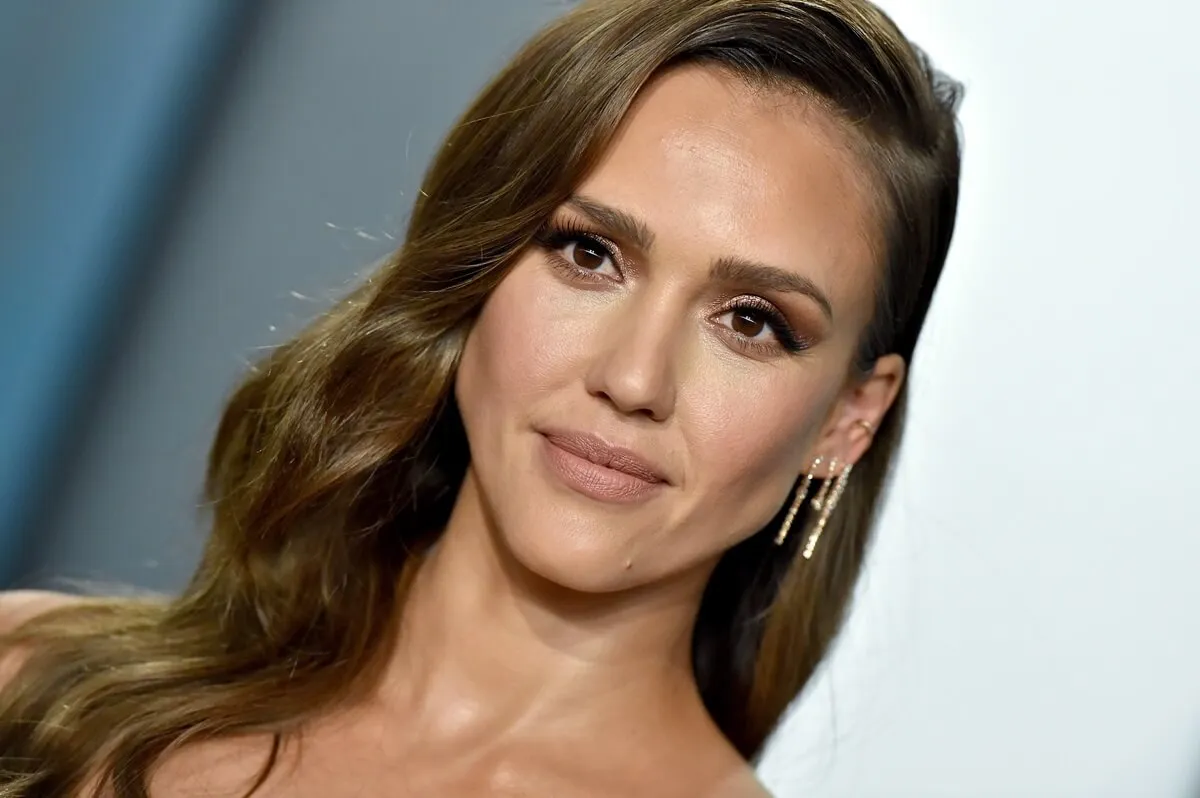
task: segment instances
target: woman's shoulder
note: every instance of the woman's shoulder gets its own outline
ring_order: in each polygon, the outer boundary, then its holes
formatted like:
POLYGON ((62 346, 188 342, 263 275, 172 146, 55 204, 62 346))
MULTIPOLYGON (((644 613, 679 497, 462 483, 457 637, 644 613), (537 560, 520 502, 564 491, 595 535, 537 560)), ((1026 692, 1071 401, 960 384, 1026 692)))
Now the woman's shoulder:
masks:
POLYGON ((748 766, 739 767, 727 777, 714 786, 711 792, 707 793, 708 798, 773 798, 772 794, 758 778, 754 770, 748 766))
POLYGON ((759 779, 756 770, 723 735, 687 743, 680 734, 669 753, 660 757, 660 762, 667 764, 673 773, 669 778, 669 783, 661 784, 659 794, 674 794, 681 784, 688 794, 703 798, 773 798, 771 793, 759 779))
MULTIPOLYGON (((16 631, 27 622, 53 610, 80 602, 79 597, 57 592, 41 590, 14 590, 12 591, 0 591, 0 643, 4 636, 16 631)), ((15 676, 29 652, 20 644, 10 646, 6 644, 0 647, 0 687, 4 686, 9 680, 15 676)))
POLYGON ((78 603, 81 599, 77 596, 46 590, 14 590, 10 591, 0 591, 0 634, 11 633, 26 622, 52 610, 78 603))

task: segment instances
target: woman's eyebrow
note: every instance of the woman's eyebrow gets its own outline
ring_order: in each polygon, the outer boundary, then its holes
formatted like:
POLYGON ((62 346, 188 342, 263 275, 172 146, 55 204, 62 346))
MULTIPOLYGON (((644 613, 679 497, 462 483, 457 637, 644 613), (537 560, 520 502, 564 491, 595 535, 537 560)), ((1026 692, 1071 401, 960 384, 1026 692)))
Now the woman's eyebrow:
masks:
POLYGON ((825 293, 809 278, 793 271, 738 257, 721 257, 714 262, 710 270, 710 279, 719 282, 746 284, 757 286, 764 290, 786 293, 799 293, 807 296, 819 306, 828 320, 833 323, 833 311, 831 303, 825 293))
MULTIPOLYGON (((710 270, 709 279, 718 282, 746 284, 777 292, 804 294, 815 302, 829 321, 833 321, 832 305, 825 293, 809 278, 790 270, 738 257, 721 257, 714 261, 710 270)), ((655 236, 646 223, 632 214, 582 195, 572 195, 565 203, 599 225, 612 231, 614 235, 631 243, 643 252, 648 253, 652 248, 655 236)))
POLYGON ((619 209, 609 206, 590 198, 574 194, 568 199, 566 204, 588 217, 594 222, 611 230, 619 237, 631 243, 643 252, 648 253, 653 247, 654 235, 646 224, 635 216, 619 209))

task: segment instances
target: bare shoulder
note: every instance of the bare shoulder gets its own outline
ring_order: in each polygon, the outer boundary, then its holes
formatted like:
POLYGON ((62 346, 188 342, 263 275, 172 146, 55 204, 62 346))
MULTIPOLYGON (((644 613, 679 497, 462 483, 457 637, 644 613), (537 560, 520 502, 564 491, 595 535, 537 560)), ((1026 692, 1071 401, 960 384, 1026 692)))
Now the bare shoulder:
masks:
POLYGON ((26 622, 49 611, 81 602, 79 597, 57 592, 41 590, 16 590, 12 591, 0 591, 0 634, 11 633, 26 622))
MULTIPOLYGON (((268 735, 251 737, 234 737, 190 744, 169 755, 155 766, 151 780, 150 793, 159 798, 196 798, 200 796, 226 796, 245 795, 250 787, 254 785, 265 766, 272 761, 272 741, 268 735)), ((295 795, 297 785, 287 779, 295 765, 294 753, 285 745, 281 745, 272 773, 254 794, 256 798, 295 795)))
POLYGON ((747 765, 743 765, 717 784, 711 792, 707 794, 706 798, 774 798, 758 778, 753 769, 747 765))
MULTIPOLYGON (((41 615, 61 607, 69 606, 81 600, 77 597, 51 591, 33 590, 19 590, 15 591, 0 591, 0 637, 10 634, 27 622, 41 615)), ((11 648, 7 645, 0 647, 0 689, 17 674, 28 653, 20 646, 11 648)))
POLYGON ((676 774, 672 781, 677 785, 686 785, 686 794, 700 798, 774 798, 758 778, 754 767, 721 735, 687 745, 678 746, 671 768, 676 774))

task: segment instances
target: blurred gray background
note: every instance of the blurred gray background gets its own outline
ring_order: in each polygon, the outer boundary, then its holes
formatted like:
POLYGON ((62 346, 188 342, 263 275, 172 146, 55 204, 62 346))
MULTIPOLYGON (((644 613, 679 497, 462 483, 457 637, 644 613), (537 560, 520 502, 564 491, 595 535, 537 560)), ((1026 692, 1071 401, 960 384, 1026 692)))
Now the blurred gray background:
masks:
MULTIPOLYGON (((106 306, 88 329, 53 330, 71 341, 61 367, 72 376, 73 400, 51 395, 24 414, 47 426, 37 445, 57 449, 39 481, 29 479, 27 447, 14 470, 27 484, 18 507, 9 506, 4 578, 24 586, 71 578, 173 591, 189 575, 204 534, 197 511, 204 459, 222 402, 246 364, 311 318, 399 239, 411 199, 436 144, 473 94, 536 27, 567 6, 553 0, 469 0, 413 2, 386 0, 255 2, 121 0, 106 4, 56 2, 24 8, 25 40, 37 39, 8 76, 52 85, 25 85, 5 116, 25 119, 46 96, 72 99, 72 81, 114 99, 131 92, 127 80, 157 69, 174 73, 167 87, 146 86, 142 101, 127 108, 100 101, 88 121, 110 130, 117 150, 141 133, 148 151, 171 142, 152 164, 135 152, 113 184, 139 173, 140 185, 95 198, 97 204, 116 198, 124 212, 105 219, 109 232, 84 260, 97 288, 77 304, 100 298, 106 306), (56 73, 47 72, 48 46, 76 52, 56 73), (161 41, 173 34, 176 53, 163 55, 161 41), (115 243, 113 229, 130 231, 115 243), (49 420, 47 401, 59 411, 49 420)), ((3 265, 9 280, 30 279, 15 273, 39 267, 16 259, 3 265)), ((33 422, 10 415, 6 422, 13 437, 33 422)), ((70 215, 59 214, 48 236, 59 236, 70 215)), ((10 302, 27 286, 6 292, 10 302)))

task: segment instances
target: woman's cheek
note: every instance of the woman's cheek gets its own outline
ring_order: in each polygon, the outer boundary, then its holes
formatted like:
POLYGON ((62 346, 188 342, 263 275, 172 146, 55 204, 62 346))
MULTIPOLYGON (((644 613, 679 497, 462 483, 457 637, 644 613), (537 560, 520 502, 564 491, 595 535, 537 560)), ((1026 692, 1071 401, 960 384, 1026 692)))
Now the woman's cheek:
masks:
POLYGON ((760 376, 760 383, 749 390, 743 382, 733 386, 722 380, 696 387, 691 426, 692 449, 698 461, 718 465, 718 471, 710 481, 731 488, 746 482, 757 482, 780 470, 795 474, 803 467, 802 458, 818 431, 824 415, 815 392, 792 375, 760 376))
POLYGON ((480 388, 492 392, 493 399, 522 401, 531 396, 538 396, 568 380, 573 367, 582 359, 582 351, 592 334, 588 327, 589 317, 564 296, 560 286, 553 285, 536 273, 539 262, 521 262, 504 279, 489 298, 473 332, 479 367, 487 376, 480 388))

